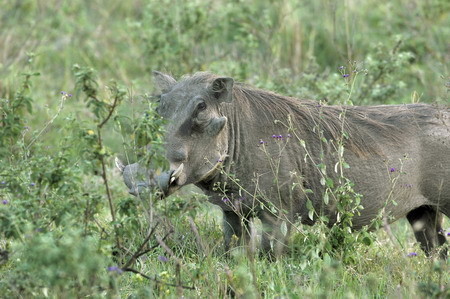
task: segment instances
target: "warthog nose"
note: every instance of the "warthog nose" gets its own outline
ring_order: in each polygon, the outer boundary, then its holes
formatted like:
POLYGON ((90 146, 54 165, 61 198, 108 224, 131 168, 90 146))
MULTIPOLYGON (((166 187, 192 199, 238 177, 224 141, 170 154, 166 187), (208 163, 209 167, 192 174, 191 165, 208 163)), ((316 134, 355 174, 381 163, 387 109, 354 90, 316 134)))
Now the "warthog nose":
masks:
POLYGON ((181 162, 185 162, 187 159, 187 151, 182 148, 183 149, 174 150, 168 153, 168 157, 169 161, 171 161, 175 163, 181 162))

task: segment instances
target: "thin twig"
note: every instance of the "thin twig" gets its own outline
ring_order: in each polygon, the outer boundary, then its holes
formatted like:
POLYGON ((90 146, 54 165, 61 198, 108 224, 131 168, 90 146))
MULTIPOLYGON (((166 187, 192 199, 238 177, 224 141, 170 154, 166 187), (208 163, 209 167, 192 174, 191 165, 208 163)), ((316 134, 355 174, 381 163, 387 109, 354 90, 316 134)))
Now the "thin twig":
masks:
POLYGON ((163 282, 159 280, 155 277, 156 278, 153 278, 136 270, 132 268, 123 268, 120 270, 127 272, 132 272, 136 274, 138 274, 147 279, 163 285, 175 287, 180 287, 184 289, 193 290, 195 290, 195 287, 193 287, 182 285, 175 284, 163 282))
MULTIPOLYGON (((116 220, 114 207, 113 205, 112 198, 109 186, 106 170, 106 165, 103 154, 99 154, 99 159, 101 163, 102 168, 102 172, 101 174, 105 187, 106 194, 108 199, 109 207, 114 229, 116 242, 116 246, 121 249, 121 246, 119 238, 119 234, 117 230, 116 220)), ((99 125, 97 130, 98 136, 98 144, 100 151, 103 147, 101 133, 101 128, 99 125)))
POLYGON ((140 256, 143 249, 147 244, 154 233, 156 229, 160 223, 158 221, 156 224, 151 230, 146 237, 141 245, 133 256, 127 261, 123 267, 123 268, 127 268, 140 256))
POLYGON ((191 229, 193 232, 196 238, 198 249, 200 252, 204 253, 205 250, 204 249, 203 243, 199 233, 196 225, 192 217, 188 217, 188 219, 191 229))
POLYGON ((48 127, 54 122, 61 112, 64 106, 64 103, 68 96, 69 95, 63 95, 61 99, 60 104, 58 110, 51 120, 47 122, 43 128, 40 131, 30 142, 26 147, 27 152, 28 151, 32 145, 36 142, 48 127))
POLYGON ((390 225, 388 221, 387 216, 384 212, 383 215, 383 219, 382 217, 383 224, 383 228, 386 232, 389 238, 394 245, 398 243, 398 244, 402 245, 392 232, 390 225))
POLYGON ((119 103, 120 97, 117 95, 116 95, 113 103, 110 107, 108 114, 105 118, 98 126, 101 129, 109 120, 115 110, 115 109, 119 103))
MULTIPOLYGON (((137 255, 136 259, 145 254, 152 251, 158 247, 159 246, 161 245, 157 244, 153 246, 148 249, 143 251, 137 255)), ((172 229, 171 231, 168 232, 162 239, 162 241, 166 241, 165 240, 169 235, 173 233, 172 229)))
POLYGON ((181 263, 180 261, 169 247, 165 243, 163 239, 158 236, 156 236, 156 239, 158 243, 173 259, 174 260, 175 260, 177 264, 181 265, 181 263))
MULTIPOLYGON (((99 153, 99 159, 101 163, 102 167, 102 176, 105 187, 109 205, 111 217, 114 224, 113 226, 114 228, 116 243, 117 248, 121 248, 119 236, 116 225, 116 221, 115 212, 112 200, 111 192, 109 186, 106 170, 106 165, 105 160, 103 154, 99 153)), ((112 115, 119 102, 120 96, 116 95, 113 103, 110 107, 108 114, 102 122, 97 126, 98 140, 99 151, 103 150, 103 143, 101 135, 101 131, 103 126, 105 125, 112 115)))

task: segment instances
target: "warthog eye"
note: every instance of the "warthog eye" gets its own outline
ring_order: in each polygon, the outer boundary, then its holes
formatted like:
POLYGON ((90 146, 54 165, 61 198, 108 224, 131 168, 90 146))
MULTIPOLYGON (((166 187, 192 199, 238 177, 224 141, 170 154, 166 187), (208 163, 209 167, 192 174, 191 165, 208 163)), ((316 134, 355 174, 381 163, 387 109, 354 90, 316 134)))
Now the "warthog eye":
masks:
POLYGON ((205 102, 200 102, 197 106, 197 110, 200 111, 201 111, 205 110, 207 106, 205 102))
POLYGON ((207 106, 207 105, 202 99, 197 105, 194 112, 192 118, 193 116, 192 130, 198 132, 202 132, 210 119, 210 117, 206 114, 208 113, 201 113, 201 112, 206 110, 207 106))

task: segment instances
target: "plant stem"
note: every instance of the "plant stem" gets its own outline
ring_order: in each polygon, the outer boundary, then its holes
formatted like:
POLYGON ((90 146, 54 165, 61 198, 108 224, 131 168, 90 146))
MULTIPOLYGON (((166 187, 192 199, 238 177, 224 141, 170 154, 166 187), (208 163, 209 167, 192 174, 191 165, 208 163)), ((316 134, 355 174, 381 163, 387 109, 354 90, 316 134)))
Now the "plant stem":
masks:
MULTIPOLYGON (((116 222, 115 212, 108 180, 106 170, 106 165, 103 153, 99 153, 99 159, 101 163, 102 169, 102 176, 109 205, 111 217, 113 224, 117 249, 121 248, 120 240, 116 222)), ((102 138, 101 131, 103 127, 108 121, 111 117, 120 100, 120 98, 116 93, 113 104, 109 108, 108 114, 103 120, 103 121, 99 123, 97 127, 98 145, 99 151, 102 151, 103 147, 103 143, 102 138)))

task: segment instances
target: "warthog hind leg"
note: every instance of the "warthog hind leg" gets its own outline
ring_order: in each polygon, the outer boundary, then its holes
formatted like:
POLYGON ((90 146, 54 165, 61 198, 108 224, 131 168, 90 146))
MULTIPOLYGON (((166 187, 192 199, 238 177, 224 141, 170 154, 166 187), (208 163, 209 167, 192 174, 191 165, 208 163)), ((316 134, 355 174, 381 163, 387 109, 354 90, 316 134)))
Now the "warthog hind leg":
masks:
MULTIPOLYGON (((436 207, 430 206, 422 206, 413 210, 407 214, 407 218, 411 225, 414 231, 415 236, 418 242, 420 242, 421 247, 429 257, 439 245, 440 246, 446 243, 446 238, 443 234, 442 226, 443 218, 443 214, 437 211, 436 207)), ((443 248, 440 254, 441 258, 446 258, 447 254, 447 250, 443 248)))

